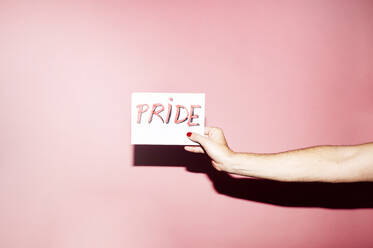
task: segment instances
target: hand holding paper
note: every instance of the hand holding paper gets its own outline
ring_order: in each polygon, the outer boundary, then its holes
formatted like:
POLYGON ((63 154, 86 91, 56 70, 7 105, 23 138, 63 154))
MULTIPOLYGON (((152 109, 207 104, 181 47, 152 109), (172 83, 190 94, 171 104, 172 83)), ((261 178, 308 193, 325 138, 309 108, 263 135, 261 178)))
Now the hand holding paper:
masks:
POLYGON ((188 133, 188 137, 193 141, 197 142, 202 146, 185 146, 185 150, 196 153, 206 153, 212 160, 212 164, 218 171, 223 170, 229 172, 230 167, 231 159, 234 154, 230 148, 229 148, 222 130, 219 128, 205 127, 205 134, 206 136, 195 133, 188 133))

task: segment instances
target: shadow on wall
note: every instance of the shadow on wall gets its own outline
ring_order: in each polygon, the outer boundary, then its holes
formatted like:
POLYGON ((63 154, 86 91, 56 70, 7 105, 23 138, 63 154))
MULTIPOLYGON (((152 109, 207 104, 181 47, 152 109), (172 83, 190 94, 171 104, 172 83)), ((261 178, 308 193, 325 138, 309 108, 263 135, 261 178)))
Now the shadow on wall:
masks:
POLYGON ((373 208, 373 183, 366 182, 356 183, 295 183, 247 178, 235 178, 226 173, 217 171, 211 166, 209 158, 203 154, 195 154, 184 151, 183 146, 142 145, 135 145, 133 150, 134 154, 133 166, 175 166, 186 167, 186 171, 197 173, 205 173, 212 182, 217 193, 232 197, 275 205, 291 207, 315 207, 339 209, 366 208, 373 208))

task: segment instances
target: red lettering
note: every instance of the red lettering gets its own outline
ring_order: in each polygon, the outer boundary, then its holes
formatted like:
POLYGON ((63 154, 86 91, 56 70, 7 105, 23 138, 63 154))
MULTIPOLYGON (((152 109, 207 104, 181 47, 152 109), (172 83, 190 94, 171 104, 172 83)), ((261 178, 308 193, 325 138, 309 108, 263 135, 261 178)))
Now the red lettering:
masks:
MULTIPOLYGON (((169 102, 168 106, 168 110, 167 117, 165 123, 168 124, 170 119, 172 108, 172 106, 169 102)), ((169 98, 170 101, 173 101, 173 98, 169 98)))
POLYGON ((199 105, 191 105, 190 114, 188 122, 189 127, 190 126, 198 126, 201 124, 197 123, 192 123, 193 119, 199 118, 199 115, 195 115, 194 113, 194 109, 197 108, 201 108, 201 106, 199 105))
POLYGON ((152 112, 149 118, 148 123, 151 123, 153 116, 154 115, 158 116, 162 121, 164 124, 164 122, 163 118, 159 115, 164 109, 164 106, 162 104, 158 103, 154 104, 153 103, 152 112), (156 109, 159 107, 161 107, 161 109, 156 111, 156 109))
MULTIPOLYGON (((162 121, 162 123, 168 124, 170 120, 173 115, 173 107, 176 107, 174 122, 176 124, 178 124, 186 122, 188 126, 198 126, 201 124, 197 122, 199 121, 192 122, 199 118, 199 114, 195 114, 195 109, 201 108, 201 105, 190 105, 190 109, 183 105, 179 105, 173 106, 172 101, 173 103, 173 98, 169 98, 169 102, 167 108, 167 114, 161 115, 162 112, 165 111, 165 106, 160 103, 156 103, 152 105, 152 109, 149 116, 148 121, 148 125, 153 121, 153 117, 156 116, 162 121)), ((137 123, 140 124, 142 119, 142 115, 150 109, 149 104, 139 104, 136 106, 138 111, 137 116, 137 123)))
POLYGON ((140 104, 136 106, 138 109, 137 123, 141 123, 141 119, 142 113, 146 112, 149 108, 149 105, 147 104, 140 104), (144 111, 144 106, 146 106, 146 108, 144 111))
POLYGON ((187 109, 182 105, 176 105, 177 110, 176 111, 175 119, 175 123, 178 124, 183 122, 187 120, 189 116, 189 113, 187 109), (180 109, 184 109, 186 112, 186 117, 183 119, 179 120, 180 114, 180 109))

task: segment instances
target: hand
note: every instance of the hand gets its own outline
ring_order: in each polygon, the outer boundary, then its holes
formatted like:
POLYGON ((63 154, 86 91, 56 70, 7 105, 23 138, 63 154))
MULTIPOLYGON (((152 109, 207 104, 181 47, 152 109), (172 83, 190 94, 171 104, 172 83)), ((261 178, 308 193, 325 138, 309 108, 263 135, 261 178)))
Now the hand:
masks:
POLYGON ((217 170, 222 171, 230 172, 230 168, 232 159, 234 152, 228 147, 223 131, 219 128, 209 127, 205 127, 205 136, 195 133, 187 133, 189 139, 200 144, 200 146, 186 146, 183 148, 187 151, 195 153, 205 153, 212 159, 212 164, 217 170))

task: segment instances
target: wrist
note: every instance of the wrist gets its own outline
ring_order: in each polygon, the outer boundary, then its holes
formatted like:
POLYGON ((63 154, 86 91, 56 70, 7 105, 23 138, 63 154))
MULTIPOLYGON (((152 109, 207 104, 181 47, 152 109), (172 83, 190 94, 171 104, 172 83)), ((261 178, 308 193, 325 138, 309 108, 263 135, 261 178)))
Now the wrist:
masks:
POLYGON ((227 163, 226 169, 225 171, 229 173, 240 175, 248 176, 252 176, 251 174, 251 170, 249 166, 249 159, 252 159, 252 154, 235 152, 233 152, 229 155, 229 159, 227 163))
POLYGON ((240 168, 237 167, 241 164, 238 162, 239 158, 239 154, 240 153, 229 150, 231 151, 227 154, 226 160, 224 164, 224 170, 229 173, 235 173, 236 170, 240 168))

